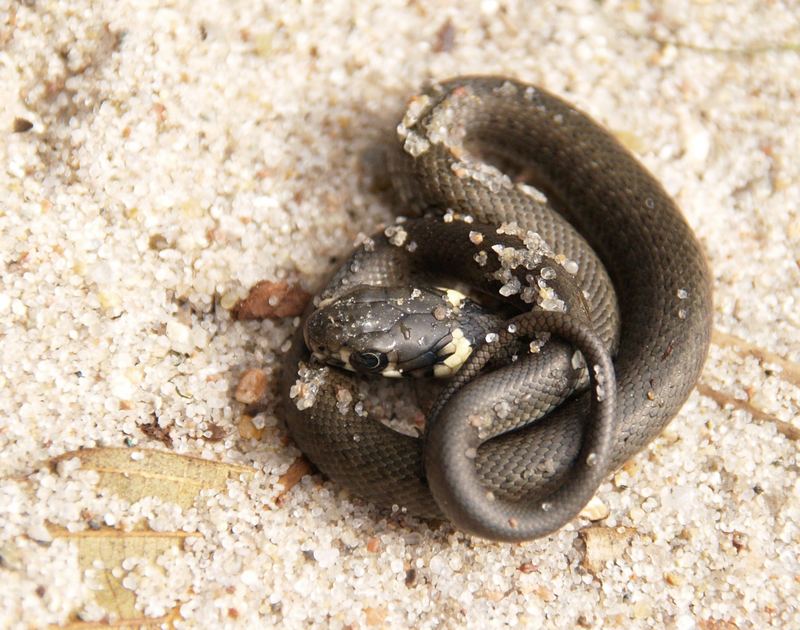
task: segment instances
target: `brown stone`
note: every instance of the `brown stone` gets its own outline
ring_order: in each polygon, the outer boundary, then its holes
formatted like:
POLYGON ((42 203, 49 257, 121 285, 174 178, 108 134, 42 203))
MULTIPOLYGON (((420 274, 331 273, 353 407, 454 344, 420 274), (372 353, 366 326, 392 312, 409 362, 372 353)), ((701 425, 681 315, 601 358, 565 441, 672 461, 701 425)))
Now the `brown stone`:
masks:
POLYGON ((311 296, 297 285, 290 285, 284 281, 275 282, 269 281, 261 281, 252 287, 247 297, 234 306, 233 311, 235 318, 239 320, 292 317, 302 314, 311 296))
POLYGON ((253 404, 259 402, 267 391, 268 380, 266 375, 261 369, 253 368, 245 371, 241 376, 235 392, 235 399, 239 402, 246 404, 253 404))

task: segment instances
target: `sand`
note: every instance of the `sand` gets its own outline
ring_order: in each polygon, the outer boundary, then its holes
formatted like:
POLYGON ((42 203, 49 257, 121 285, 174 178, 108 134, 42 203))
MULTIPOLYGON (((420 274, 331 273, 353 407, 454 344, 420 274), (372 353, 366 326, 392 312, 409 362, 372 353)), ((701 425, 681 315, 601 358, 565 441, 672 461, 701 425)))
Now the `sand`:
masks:
POLYGON ((185 627, 456 628, 543 627, 697 628, 800 627, 800 481, 798 477, 800 382, 800 26, 795 2, 411 2, 148 2, 75 0, 0 4, 0 254, 2 261, 0 311, 0 627, 18 628, 111 621, 185 627), (446 526, 382 512, 304 468, 276 413, 274 381, 296 318, 236 322, 230 309, 258 281, 284 282, 312 292, 360 234, 371 234, 402 211, 388 203, 376 167, 407 101, 425 80, 467 73, 499 73, 542 85, 576 103, 619 135, 675 196, 707 252, 714 276, 716 334, 699 387, 661 438, 600 487, 594 522, 582 517, 546 539, 513 546, 474 540, 446 526), (225 473, 219 486, 199 481, 187 503, 167 498, 165 487, 183 488, 194 472, 167 477, 155 497, 112 488, 100 465, 69 454, 52 467, 49 460, 81 449, 119 447, 135 471, 120 478, 144 479, 154 450, 216 461, 225 473), (109 574, 119 581, 130 603, 112 610, 97 602, 109 574), (122 550, 117 567, 103 550, 144 527, 152 536, 122 550), (236 386, 251 368, 264 372, 249 385, 267 388, 255 406, 236 386))

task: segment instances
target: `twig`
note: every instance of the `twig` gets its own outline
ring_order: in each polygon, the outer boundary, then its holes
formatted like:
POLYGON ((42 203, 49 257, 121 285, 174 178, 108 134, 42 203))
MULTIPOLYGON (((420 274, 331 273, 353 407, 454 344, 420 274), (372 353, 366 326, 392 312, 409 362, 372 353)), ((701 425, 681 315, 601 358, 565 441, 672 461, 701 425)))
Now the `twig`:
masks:
POLYGON ((680 50, 688 50, 700 53, 728 56, 747 57, 770 52, 800 52, 800 41, 780 41, 776 42, 764 41, 756 42, 748 46, 734 47, 708 46, 681 41, 675 33, 671 33, 671 37, 663 37, 650 32, 637 29, 621 22, 617 16, 612 16, 608 11, 600 9, 603 17, 611 27, 624 33, 633 38, 649 40, 662 47, 672 46, 680 50))
POLYGON ((678 49, 690 50, 695 52, 727 56, 752 56, 769 52, 795 52, 800 51, 800 43, 792 41, 772 43, 767 42, 759 43, 744 47, 730 47, 704 46, 681 41, 677 39, 669 39, 650 34, 627 31, 634 36, 649 39, 661 46, 673 46, 678 49))
POLYGON ((712 333, 712 343, 718 346, 723 347, 730 348, 741 354, 747 354, 755 357, 762 363, 768 363, 780 367, 782 377, 800 388, 800 365, 794 362, 788 360, 775 353, 761 348, 745 340, 730 334, 714 329, 712 333))
POLYGON ((737 399, 729 394, 715 390, 707 384, 701 382, 697 384, 697 391, 702 395, 709 397, 717 403, 723 409, 729 405, 735 409, 744 411, 750 414, 755 422, 760 423, 771 423, 775 425, 778 432, 782 434, 791 440, 800 440, 800 428, 788 422, 779 419, 750 404, 749 402, 737 399))

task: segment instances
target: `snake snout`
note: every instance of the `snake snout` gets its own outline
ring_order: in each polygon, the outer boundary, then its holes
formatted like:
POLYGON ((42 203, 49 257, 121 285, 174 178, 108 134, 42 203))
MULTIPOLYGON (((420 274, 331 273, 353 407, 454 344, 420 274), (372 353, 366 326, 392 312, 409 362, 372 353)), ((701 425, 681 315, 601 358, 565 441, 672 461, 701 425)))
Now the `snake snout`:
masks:
POLYGON ((312 353, 320 358, 326 356, 333 350, 338 351, 338 347, 332 347, 335 345, 330 340, 326 339, 325 332, 324 314, 323 310, 317 310, 308 317, 305 323, 303 332, 306 345, 312 353))

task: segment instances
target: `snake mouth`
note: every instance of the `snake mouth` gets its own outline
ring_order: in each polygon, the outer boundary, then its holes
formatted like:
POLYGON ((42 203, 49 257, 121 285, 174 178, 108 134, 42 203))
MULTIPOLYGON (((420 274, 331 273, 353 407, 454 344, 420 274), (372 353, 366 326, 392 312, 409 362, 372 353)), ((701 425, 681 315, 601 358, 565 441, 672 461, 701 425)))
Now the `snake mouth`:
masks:
POLYGON ((323 364, 327 364, 333 367, 345 369, 348 369, 347 363, 339 358, 325 354, 317 352, 312 352, 312 357, 317 361, 323 364))

